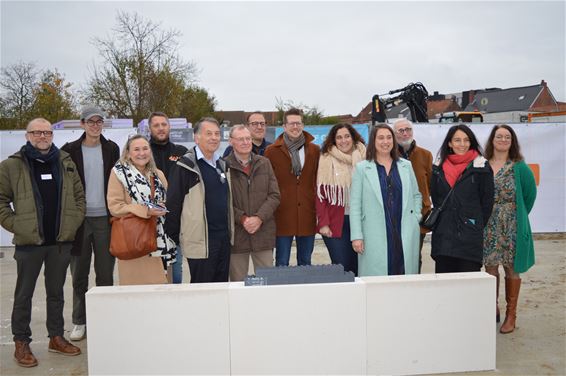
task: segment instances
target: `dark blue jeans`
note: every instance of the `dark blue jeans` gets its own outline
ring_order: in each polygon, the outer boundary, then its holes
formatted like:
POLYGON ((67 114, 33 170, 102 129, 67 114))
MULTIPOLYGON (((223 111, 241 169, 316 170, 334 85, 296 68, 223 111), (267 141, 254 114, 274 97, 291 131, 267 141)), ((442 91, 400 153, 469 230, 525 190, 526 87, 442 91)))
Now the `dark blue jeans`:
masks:
POLYGON ((230 255, 231 247, 229 234, 213 234, 209 233, 208 244, 208 258, 204 259, 193 259, 187 258, 191 277, 190 283, 228 282, 229 276, 230 255))
POLYGON ((333 264, 341 264, 344 268, 344 270, 353 272, 356 277, 358 274, 358 265, 357 254, 353 249, 350 237, 350 228, 349 215, 345 215, 342 230, 342 236, 339 238, 331 238, 323 236, 323 240, 329 252, 330 257, 333 264))
POLYGON ((297 252, 297 265, 311 265, 311 258, 314 246, 314 235, 310 236, 276 236, 276 266, 288 266, 289 264, 291 249, 293 238, 296 240, 297 252))
POLYGON ((177 284, 183 283, 182 282, 182 276, 183 258, 183 254, 182 249, 178 244, 176 249, 177 253, 176 256, 176 260, 172 265, 172 283, 177 284))

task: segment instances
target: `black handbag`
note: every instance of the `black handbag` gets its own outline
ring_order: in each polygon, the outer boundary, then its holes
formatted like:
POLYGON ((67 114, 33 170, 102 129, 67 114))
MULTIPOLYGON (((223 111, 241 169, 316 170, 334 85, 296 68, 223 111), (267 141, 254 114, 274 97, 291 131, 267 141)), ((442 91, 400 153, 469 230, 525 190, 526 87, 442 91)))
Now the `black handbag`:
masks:
POLYGON ((429 230, 433 230, 437 223, 441 213, 444 207, 454 188, 452 188, 447 195, 439 207, 433 207, 431 211, 421 221, 420 225, 425 228, 429 230))

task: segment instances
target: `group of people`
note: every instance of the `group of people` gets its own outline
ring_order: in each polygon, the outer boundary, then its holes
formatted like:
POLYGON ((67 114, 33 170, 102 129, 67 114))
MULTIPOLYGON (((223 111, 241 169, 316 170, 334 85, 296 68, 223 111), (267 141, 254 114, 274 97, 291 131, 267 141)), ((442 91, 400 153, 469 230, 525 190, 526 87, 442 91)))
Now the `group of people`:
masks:
POLYGON ((156 111, 149 116, 150 139, 137 134, 129 138, 120 154, 118 145, 101 135, 106 114, 98 107, 86 106, 81 115, 82 137, 59 148, 54 145, 52 125, 40 117, 27 124, 25 146, 0 164, 0 224, 12 234, 18 271, 12 316, 12 329, 16 348, 14 356, 20 366, 33 367, 38 363, 29 346, 32 296, 41 267, 45 266, 49 351, 69 355, 80 355, 80 349, 64 339, 63 289, 69 264, 73 283, 72 341, 86 338, 85 298, 93 254, 97 286, 112 286, 115 260, 110 251, 111 218, 133 214, 142 218, 155 217, 157 247, 147 251, 147 256, 117 262, 120 284, 182 283, 183 258, 187 258, 191 283, 241 281, 247 276, 251 258, 254 268, 289 265, 292 243, 296 244, 298 265, 310 265, 316 232, 321 234, 332 261, 359 276, 412 274, 421 273, 423 240, 428 230, 418 224, 435 207, 443 208, 432 232, 432 253, 437 273, 479 271, 482 266, 499 280, 498 265, 504 266, 507 309, 501 333, 514 331, 520 276, 534 264, 534 249, 528 216, 537 194, 532 172, 524 162, 514 130, 506 125, 494 126, 483 153, 472 130, 461 123, 450 128, 433 165, 432 153, 418 146, 413 137, 413 124, 405 118, 372 127, 367 144, 351 124, 341 123, 332 127, 320 149, 304 127, 302 111, 293 108, 284 113, 283 132, 272 144, 265 140, 267 122, 261 111, 248 115, 247 124, 234 125, 229 131, 229 146, 222 157, 219 152, 221 136, 219 121, 211 117, 202 118, 194 127, 195 146, 189 149, 171 142, 168 115, 156 111))
POLYGON ((533 207, 537 191, 534 175, 522 156, 517 136, 512 127, 502 124, 493 127, 483 151, 471 129, 463 124, 454 125, 448 131, 443 141, 434 164, 430 152, 418 146, 413 138, 413 124, 406 119, 398 119, 392 125, 380 124, 372 128, 364 158, 360 161, 364 142, 351 126, 338 124, 332 128, 323 146, 324 151, 320 159, 317 209, 319 228, 334 263, 341 263, 361 276, 411 274, 420 273, 422 263, 421 252, 424 237, 429 229, 419 225, 422 218, 428 215, 433 207, 441 212, 432 229, 431 255, 435 262, 435 273, 471 272, 480 271, 483 264, 486 272, 496 277, 496 322, 501 321, 497 302, 499 295, 499 265, 504 267, 506 309, 505 320, 500 329, 500 333, 509 333, 515 330, 517 303, 521 284, 520 273, 526 272, 534 263, 534 244, 528 215, 533 207), (343 128, 348 129, 349 146, 345 146, 343 128), (358 255, 357 260, 351 256, 355 251, 358 255))

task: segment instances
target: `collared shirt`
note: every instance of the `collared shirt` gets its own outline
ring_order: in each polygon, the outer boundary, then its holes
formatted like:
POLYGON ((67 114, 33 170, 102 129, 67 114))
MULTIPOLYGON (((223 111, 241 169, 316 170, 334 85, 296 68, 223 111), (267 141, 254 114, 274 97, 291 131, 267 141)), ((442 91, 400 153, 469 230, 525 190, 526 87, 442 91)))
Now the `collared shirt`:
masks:
POLYGON ((215 152, 212 157, 212 160, 210 160, 206 159, 204 155, 198 145, 195 145, 196 158, 198 159, 202 159, 215 169, 216 167, 216 163, 220 157, 221 157, 219 153, 215 152))

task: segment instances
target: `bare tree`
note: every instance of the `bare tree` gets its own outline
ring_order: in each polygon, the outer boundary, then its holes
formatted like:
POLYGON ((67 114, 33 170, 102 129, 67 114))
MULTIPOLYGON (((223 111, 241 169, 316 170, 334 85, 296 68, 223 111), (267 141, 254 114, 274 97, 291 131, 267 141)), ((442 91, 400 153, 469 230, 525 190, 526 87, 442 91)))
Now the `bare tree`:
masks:
POLYGON ((31 118, 31 111, 34 101, 34 90, 38 83, 39 72, 34 63, 19 62, 1 69, 0 74, 1 75, 0 86, 2 88, 1 103, 0 109, 2 110, 0 116, 4 122, 8 122, 15 128, 23 128, 31 118))
POLYGON ((196 76, 196 69, 193 63, 183 61, 178 54, 180 32, 175 30, 162 30, 160 24, 144 18, 136 13, 118 12, 112 35, 102 38, 96 38, 93 42, 104 61, 100 66, 94 66, 86 96, 90 100, 106 108, 109 113, 115 116, 133 118, 136 123, 145 117, 159 106, 170 101, 178 101, 175 96, 184 90, 185 86, 193 82, 196 76), (159 96, 152 93, 154 88, 160 90, 159 96))
POLYGON ((303 120, 304 124, 311 125, 315 125, 328 124, 328 121, 326 121, 322 110, 319 109, 318 106, 311 106, 300 103, 296 104, 293 100, 283 100, 282 98, 276 97, 276 102, 275 106, 278 111, 278 123, 282 124, 284 119, 283 118, 284 112, 291 108, 295 108, 300 109, 303 113, 303 120))

